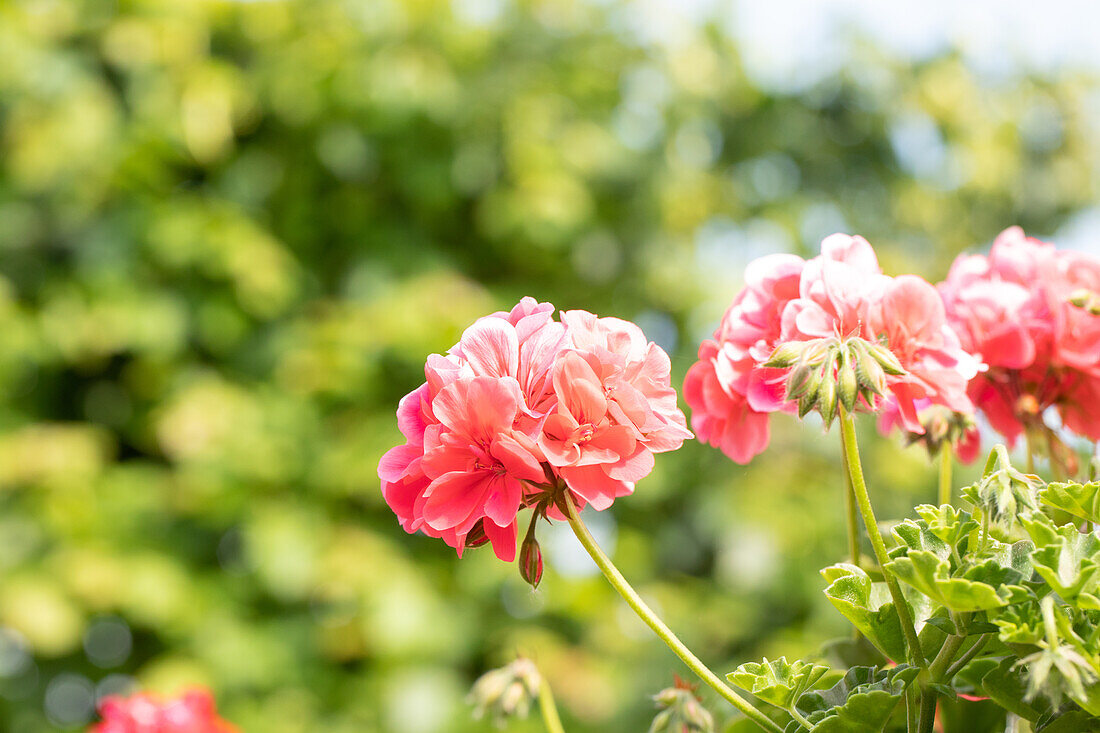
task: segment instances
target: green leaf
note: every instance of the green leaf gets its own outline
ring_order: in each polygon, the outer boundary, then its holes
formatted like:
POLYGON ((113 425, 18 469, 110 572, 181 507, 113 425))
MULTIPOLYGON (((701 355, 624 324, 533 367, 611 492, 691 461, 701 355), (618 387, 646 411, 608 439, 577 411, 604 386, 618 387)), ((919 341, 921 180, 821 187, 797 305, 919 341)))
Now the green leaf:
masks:
POLYGON ((966 569, 960 577, 952 577, 950 563, 930 551, 913 550, 887 564, 887 569, 897 577, 938 603, 955 612, 968 612, 998 608, 1006 605, 1015 592, 1008 586, 1023 580, 1019 572, 1012 568, 1004 567, 993 560, 966 569))
POLYGON ((1002 660, 999 664, 988 671, 982 678, 980 684, 984 693, 1002 707, 1019 716, 1033 722, 1039 718, 1041 711, 1024 701, 1027 688, 1022 670, 1012 668, 1016 662, 1016 658, 1010 657, 1002 660))
POLYGON ((956 546, 959 541, 979 526, 966 512, 949 505, 934 506, 930 505, 921 505, 916 507, 916 512, 924 521, 929 532, 950 546, 956 546))
POLYGON ((806 692, 798 701, 797 707, 813 725, 812 733, 869 733, 882 730, 890 718, 905 690, 917 675, 919 669, 906 665, 882 670, 866 667, 851 668, 838 683, 828 690, 806 692))
POLYGON ((1073 482, 1063 483, 1052 483, 1040 490, 1039 495, 1040 501, 1046 505, 1094 523, 1100 522, 1100 481, 1091 481, 1083 484, 1073 482))
POLYGON ((1044 632, 1042 615, 1037 600, 1030 603, 1013 605, 1000 610, 990 621, 997 627, 1000 640, 1008 644, 1038 645, 1044 638, 1044 632))
POLYGON ((1095 731, 1100 730, 1100 719, 1077 709, 1071 708, 1069 710, 1059 711, 1043 718, 1036 723, 1035 729, 1036 733, 1082 733, 1086 731, 1095 731))
POLYGON ((898 615, 885 583, 874 583, 862 569, 850 564, 839 564, 823 569, 821 573, 829 585, 824 592, 831 603, 853 626, 890 659, 906 659, 906 647, 898 615))
POLYGON ((809 689, 829 671, 828 667, 796 660, 789 664, 784 656, 774 662, 764 658, 761 663, 751 662, 740 665, 735 671, 726 676, 729 681, 740 688, 749 692, 760 699, 782 709, 788 709, 805 691, 809 689))
POLYGON ((1037 520, 1024 525, 1040 547, 1031 553, 1031 561, 1036 572, 1067 602, 1075 604, 1081 594, 1090 594, 1085 600, 1085 607, 1089 607, 1094 599, 1090 596, 1100 585, 1100 540, 1093 534, 1082 534, 1071 524, 1055 528, 1052 523, 1037 520))

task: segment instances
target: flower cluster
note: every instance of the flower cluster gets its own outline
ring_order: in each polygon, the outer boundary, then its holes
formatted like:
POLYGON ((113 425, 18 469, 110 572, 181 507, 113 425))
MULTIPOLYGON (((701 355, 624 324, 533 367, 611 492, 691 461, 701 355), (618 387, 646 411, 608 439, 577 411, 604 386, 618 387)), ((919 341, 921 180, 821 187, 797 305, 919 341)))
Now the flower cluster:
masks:
MULTIPOLYGON (((498 558, 510 562, 516 557, 517 513, 525 506, 536 506, 542 514, 561 519, 561 513, 547 497, 566 487, 577 504, 605 509, 618 497, 632 493, 635 483, 653 470, 653 454, 676 449, 691 435, 670 382, 670 358, 632 323, 614 318, 601 318, 584 311, 564 311, 555 322, 553 305, 525 298, 509 312, 496 313, 476 321, 446 355, 431 355, 425 366, 426 382, 401 400, 397 422, 406 442, 388 451, 378 464, 384 498, 408 533, 420 531, 443 540, 458 551, 490 541, 498 558)), ((531 569, 542 566, 530 552, 531 569)))
POLYGON ((1054 407, 1066 427, 1093 440, 1100 439, 1100 413, 1094 408, 1100 401, 1100 319, 1091 306, 1100 288, 1100 258, 1078 252, 1058 250, 1051 244, 1027 237, 1019 227, 1010 228, 996 238, 989 255, 960 256, 939 288, 945 302, 947 316, 965 348, 986 364, 988 368, 969 384, 969 396, 994 428, 1012 443, 1027 429, 1041 429, 1043 412, 1054 407))
POLYGON ((146 693, 139 693, 126 698, 111 696, 104 698, 98 710, 103 721, 91 727, 89 733, 237 733, 237 728, 218 717, 212 695, 207 690, 194 690, 172 699, 162 699, 146 693))
MULTIPOLYGON (((773 255, 756 260, 746 269, 746 285, 726 313, 712 339, 704 341, 684 384, 685 399, 693 409, 692 426, 700 438, 723 450, 733 460, 743 464, 765 449, 769 439, 768 414, 813 406, 802 386, 789 390, 792 369, 809 365, 805 359, 771 359, 777 351, 803 354, 822 345, 840 361, 824 360, 818 387, 846 378, 849 367, 857 377, 860 354, 876 357, 861 361, 873 370, 872 361, 884 366, 885 374, 864 374, 852 388, 858 392, 854 407, 877 410, 891 404, 899 424, 909 433, 922 434, 927 430, 920 417, 921 408, 929 404, 941 405, 953 412, 970 413, 974 409, 966 393, 967 382, 978 372, 979 362, 963 349, 958 338, 948 325, 943 301, 933 286, 915 275, 892 277, 883 274, 872 248, 863 238, 837 234, 823 240, 820 256, 807 261, 792 255, 773 255)), ((837 403, 814 393, 818 409, 827 414, 837 403)))

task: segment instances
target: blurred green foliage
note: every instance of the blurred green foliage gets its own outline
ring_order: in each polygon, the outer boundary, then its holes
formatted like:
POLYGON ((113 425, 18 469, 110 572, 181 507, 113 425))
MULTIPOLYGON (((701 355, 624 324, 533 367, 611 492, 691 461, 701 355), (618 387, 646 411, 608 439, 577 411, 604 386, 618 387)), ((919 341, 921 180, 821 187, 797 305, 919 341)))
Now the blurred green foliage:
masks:
MULTIPOLYGON (((0 4, 0 726, 14 733, 83 728, 91 696, 128 683, 169 690, 190 682, 212 685, 225 715, 249 733, 479 730, 462 698, 476 675, 520 650, 534 656, 556 690, 570 731, 643 730, 653 713, 648 695, 668 685, 679 664, 626 611, 561 533, 550 538, 547 575, 537 594, 483 550, 460 561, 440 542, 404 535, 380 499, 375 465, 396 440, 395 402, 419 383, 425 354, 446 350, 470 321, 530 293, 557 305, 634 319, 671 351, 678 380, 737 288, 748 259, 777 249, 813 253, 820 236, 845 228, 875 242, 888 270, 940 277, 954 252, 985 242, 1010 223, 1046 235, 1094 197, 1095 126, 1087 113, 1095 88, 1089 78, 983 80, 952 53, 912 66, 862 45, 841 72, 796 93, 763 90, 745 74, 734 41, 709 24, 670 44, 649 43, 633 30, 632 4, 521 0, 478 16, 478 3, 436 0, 333 0, 241 3, 155 0, 18 0, 0 4)), ((778 417, 771 451, 744 469, 697 443, 660 459, 655 473, 595 524, 629 577, 708 662, 723 672, 761 654, 807 656, 845 627, 823 598, 817 569, 844 554, 837 441, 778 417)), ((934 493, 924 456, 866 436, 881 516, 898 516, 934 493)))

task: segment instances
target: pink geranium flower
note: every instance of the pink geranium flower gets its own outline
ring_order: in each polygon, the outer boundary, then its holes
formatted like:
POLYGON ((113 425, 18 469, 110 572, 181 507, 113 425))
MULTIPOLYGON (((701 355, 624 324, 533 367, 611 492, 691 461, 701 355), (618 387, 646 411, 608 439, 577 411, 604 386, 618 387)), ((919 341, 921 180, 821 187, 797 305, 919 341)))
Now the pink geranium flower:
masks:
POLYGON ((461 554, 465 548, 490 541, 500 560, 515 560, 518 512, 529 505, 548 517, 562 518, 552 499, 555 491, 569 490, 577 504, 606 509, 615 498, 633 492, 634 484, 653 469, 653 454, 678 448, 691 435, 671 384, 669 358, 633 324, 616 318, 600 318, 584 311, 567 311, 555 322, 551 305, 525 297, 514 309, 477 320, 446 355, 430 355, 425 366, 426 382, 402 399, 396 414, 405 442, 384 454, 378 468, 384 498, 405 530, 441 538, 461 554))
POLYGON ((1100 317, 1069 302, 1078 291, 1100 293, 1100 258, 1077 252, 1059 251, 1052 245, 1027 236, 1016 226, 998 235, 988 256, 976 255, 958 257, 940 288, 949 318, 965 347, 989 366, 969 384, 969 395, 994 428, 1013 443, 1027 427, 1045 431, 1042 415, 1050 407, 1057 411, 1066 428, 1095 440, 1100 439, 1100 415, 1094 407, 1100 395, 1100 317))
POLYGON ((238 729, 217 716, 213 698, 209 691, 199 689, 187 692, 177 698, 165 699, 146 693, 139 693, 126 698, 115 696, 106 697, 98 707, 102 722, 92 726, 89 733, 237 733, 238 729))
MULTIPOLYGON (((693 410, 692 423, 698 435, 742 464, 763 450, 768 440, 767 415, 773 411, 792 410, 795 404, 787 398, 786 383, 789 370, 763 367, 778 345, 817 340, 860 338, 889 350, 905 373, 885 376, 885 396, 894 401, 901 424, 910 432, 923 433, 917 407, 923 400, 965 413, 973 410, 965 391, 968 380, 976 373, 979 363, 963 350, 958 338, 947 324, 943 303, 934 287, 916 276, 884 276, 871 246, 863 238, 837 234, 823 240, 821 255, 806 262, 789 255, 770 256, 752 263, 746 272, 746 286, 727 312, 712 341, 704 342, 685 383, 685 397, 693 410)), ((864 409, 879 410, 885 399, 862 397, 858 404, 864 409)))

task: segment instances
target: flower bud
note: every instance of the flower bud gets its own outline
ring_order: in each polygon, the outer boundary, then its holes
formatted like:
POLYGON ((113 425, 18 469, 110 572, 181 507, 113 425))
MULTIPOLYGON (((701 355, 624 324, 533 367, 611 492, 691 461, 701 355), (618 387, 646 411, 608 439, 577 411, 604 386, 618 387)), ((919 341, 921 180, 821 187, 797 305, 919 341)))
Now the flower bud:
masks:
POLYGON ((543 572, 543 562, 541 550, 538 542, 533 533, 529 533, 522 544, 519 556, 519 565, 521 577, 534 588, 538 586, 541 580, 543 572))
POLYGON ((833 378, 826 378, 822 380, 817 397, 817 408, 824 422, 826 430, 830 427, 836 415, 838 403, 838 391, 837 380, 833 378))
POLYGON ((852 361, 851 348, 842 348, 840 351, 837 370, 837 395, 840 402, 848 412, 853 412, 859 395, 858 379, 852 361))
POLYGON ((466 536, 465 543, 465 548, 477 548, 490 541, 485 531, 482 519, 478 521, 466 536))
POLYGON ((533 662, 524 658, 518 658, 506 666, 491 670, 478 678, 466 700, 475 706, 474 717, 479 719, 489 713, 496 724, 502 725, 508 717, 526 717, 533 702, 538 696, 541 683, 541 677, 533 662))
POLYGON ((790 372, 787 382, 786 399, 791 400, 800 398, 808 392, 816 393, 819 369, 813 365, 803 362, 798 365, 790 372))
POLYGON ((786 368, 794 366, 802 357, 805 350, 799 342, 786 342, 777 347, 772 353, 768 360, 763 366, 769 368, 786 368))
POLYGON ((872 358, 878 363, 887 374, 894 376, 901 376, 907 373, 895 355, 885 345, 865 342, 867 351, 872 358))
POLYGON ((884 397, 887 389, 886 376, 886 371, 879 361, 869 350, 869 344, 862 340, 853 340, 850 347, 853 351, 857 379, 861 392, 868 401, 873 404, 873 396, 884 397), (868 400, 868 392, 872 396, 868 400))
POLYGON ((979 509, 1002 526, 1010 528, 1018 523, 1020 516, 1028 512, 1038 511, 1038 490, 1042 481, 1036 476, 1024 474, 1011 466, 1006 448, 1002 445, 996 445, 993 450, 988 461, 983 475, 979 481, 963 490, 964 496, 979 509))

